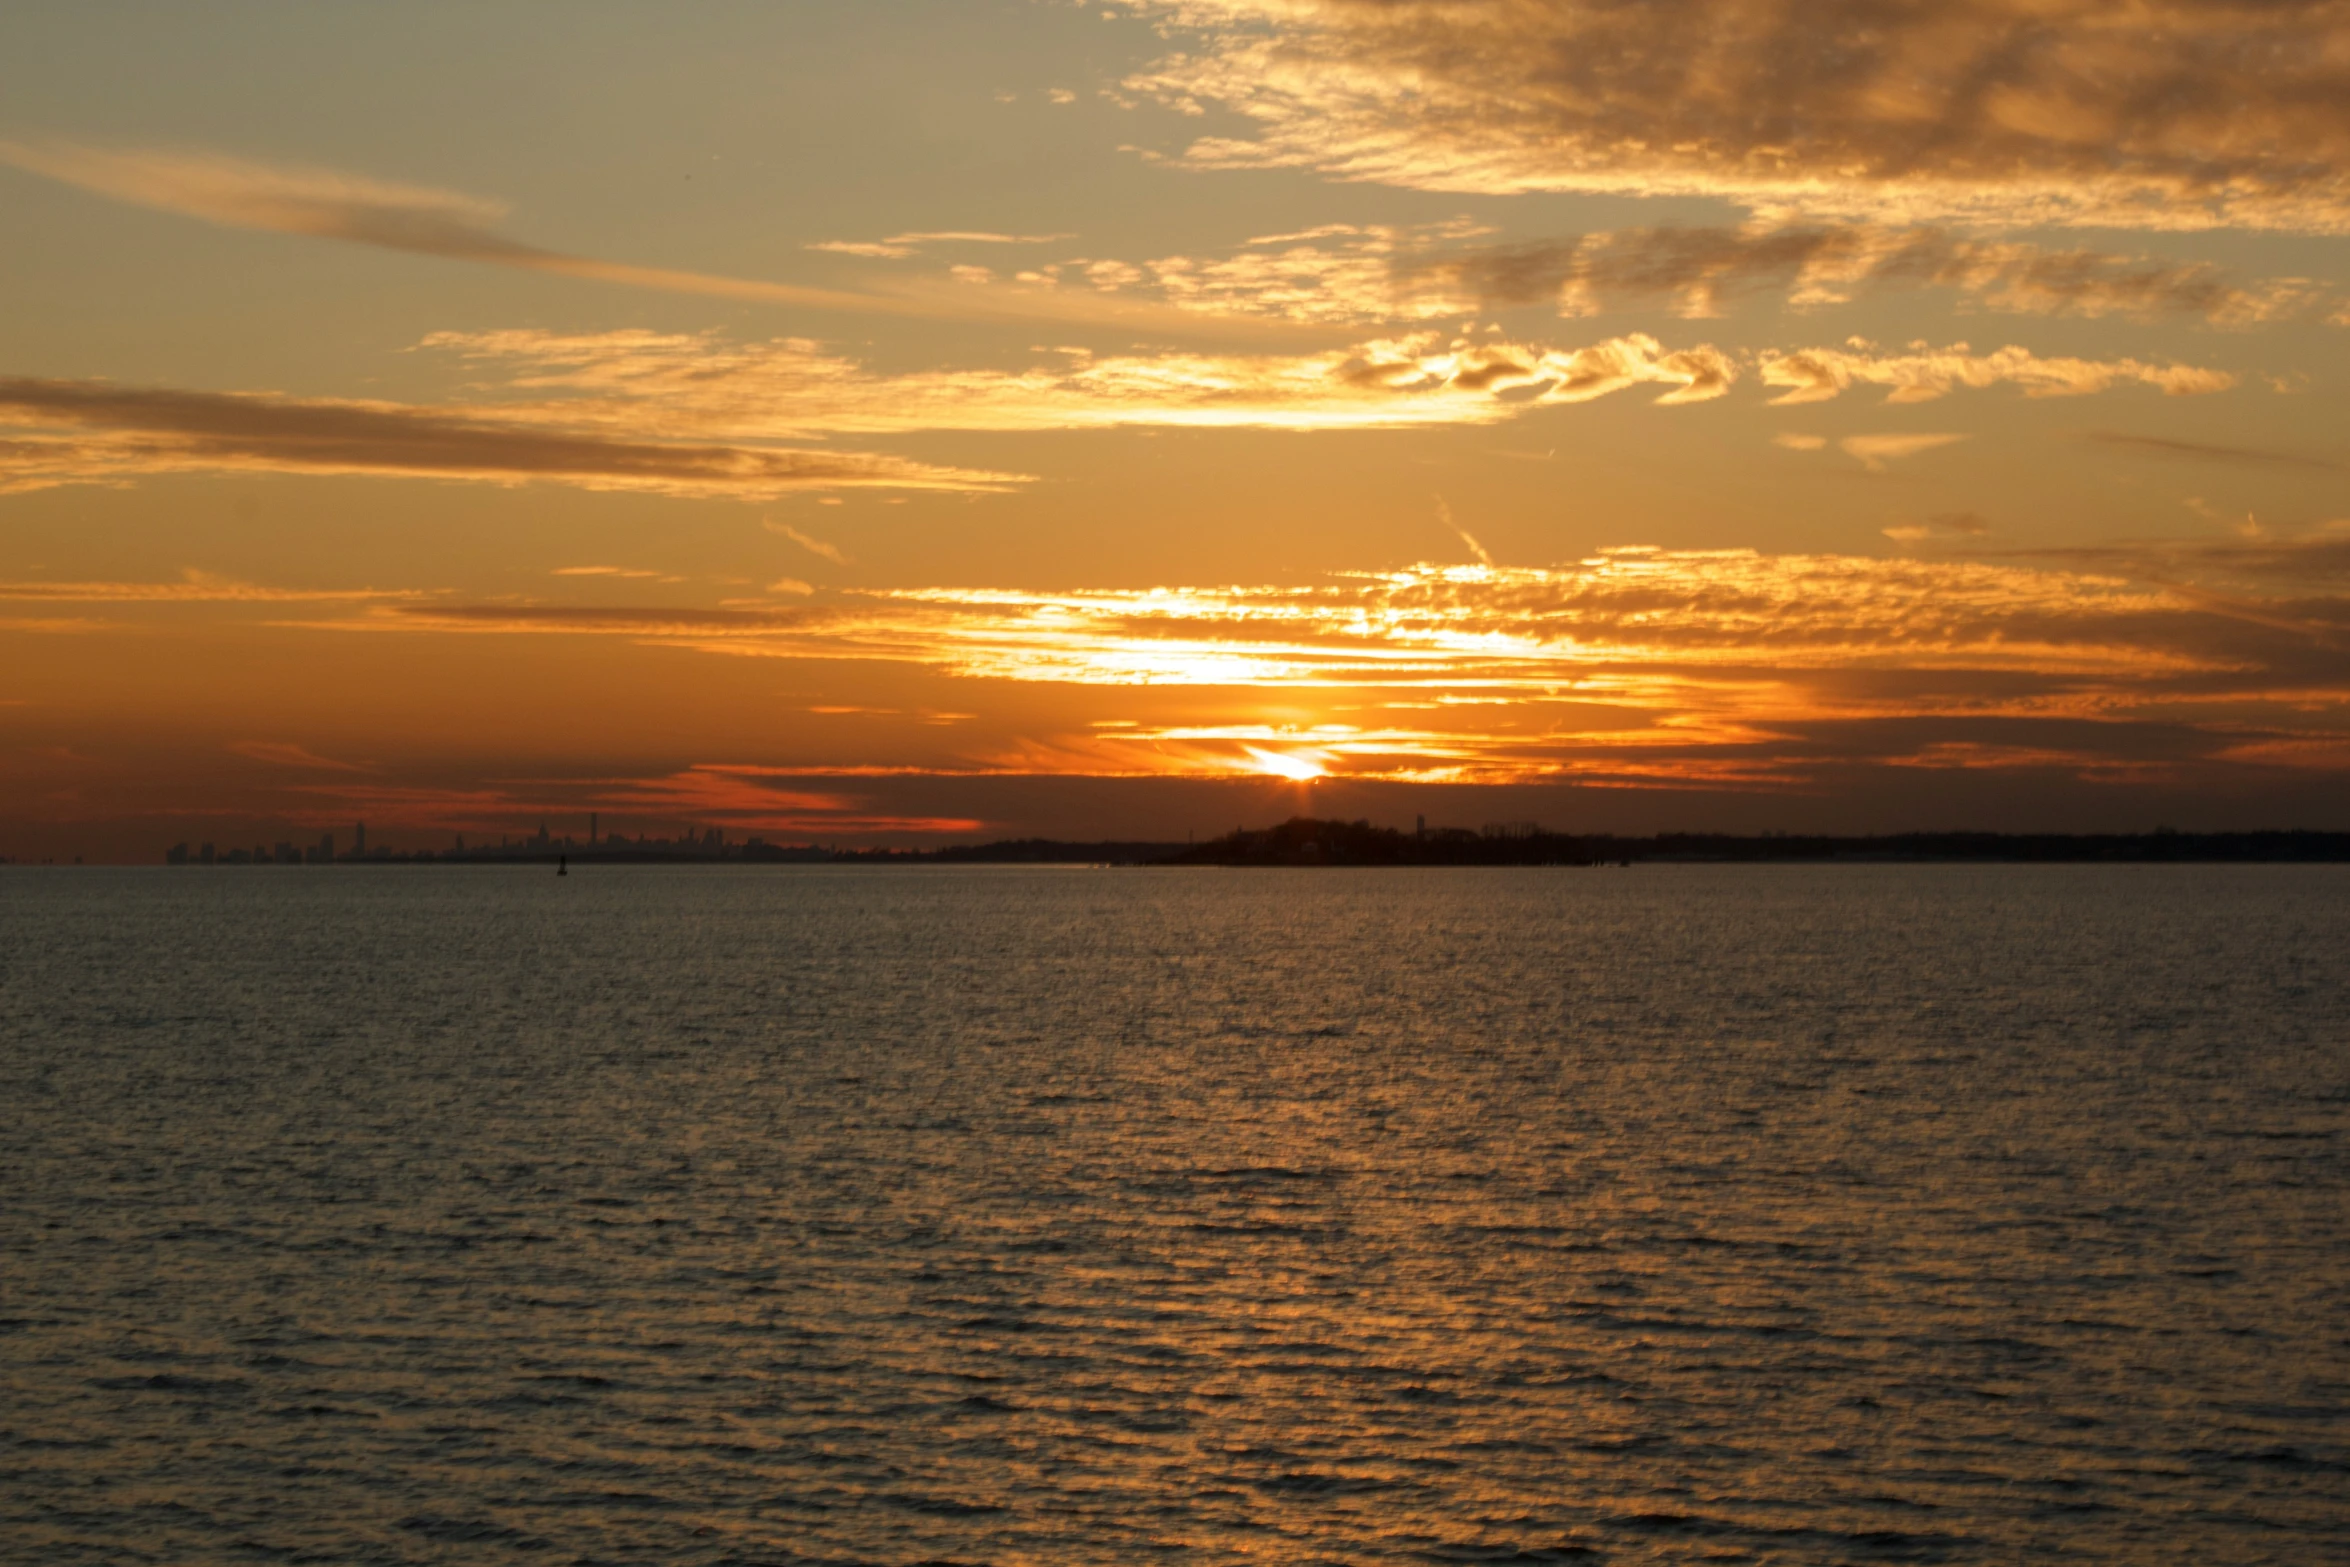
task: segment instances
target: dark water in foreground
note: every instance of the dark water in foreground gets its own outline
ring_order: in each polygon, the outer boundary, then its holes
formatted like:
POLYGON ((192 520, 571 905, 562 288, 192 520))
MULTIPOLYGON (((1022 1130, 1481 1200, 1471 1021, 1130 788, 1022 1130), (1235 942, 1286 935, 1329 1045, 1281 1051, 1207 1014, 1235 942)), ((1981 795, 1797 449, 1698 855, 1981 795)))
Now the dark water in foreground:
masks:
POLYGON ((1337 872, 595 870, 560 881, 533 869, 0 873, 0 1557, 12 1562, 1095 1563, 1608 1561, 2313 1563, 2350 1560, 2350 879, 2342 868, 1952 867, 1337 872))

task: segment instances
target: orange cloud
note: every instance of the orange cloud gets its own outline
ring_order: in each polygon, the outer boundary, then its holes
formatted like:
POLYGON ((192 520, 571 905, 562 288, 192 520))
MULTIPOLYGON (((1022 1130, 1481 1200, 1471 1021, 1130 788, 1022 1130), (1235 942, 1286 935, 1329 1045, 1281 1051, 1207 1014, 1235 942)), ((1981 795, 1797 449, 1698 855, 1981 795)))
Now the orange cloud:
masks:
POLYGON ((550 574, 557 577, 611 578, 630 580, 649 580, 667 583, 679 583, 688 579, 649 569, 598 565, 555 568, 550 574))
POLYGON ((917 231, 898 234, 879 241, 824 241, 807 244, 804 248, 812 251, 838 253, 873 259, 905 259, 925 247, 944 244, 1035 245, 1070 239, 1070 234, 1015 235, 990 231, 951 230, 947 231, 917 231))
MULTIPOLYGON (((1867 730, 1871 756, 1944 766, 1930 746, 1967 745, 1967 766, 2025 766, 2023 758, 2157 743, 2203 754, 2256 739, 2350 734, 2350 597, 2310 599, 2313 583, 2350 580, 2350 534, 2206 545, 2207 560, 2176 548, 2124 546, 2069 564, 1615 549, 1563 568, 1436 566, 1342 576, 1318 587, 1065 591, 938 589, 830 594, 786 607, 713 609, 419 603, 377 606, 319 627, 414 634, 607 636, 736 656, 911 664, 965 680, 1094 689, 1108 710, 1080 736, 975 732, 964 760, 979 772, 1226 776, 1250 773, 1463 782, 1558 778, 1778 786, 1810 775, 1867 730), (1138 722, 1137 707, 1188 689, 1231 711, 1270 703, 1328 713, 1315 722, 1138 722), (2249 584, 2223 593, 2182 580, 2201 569, 2249 584)), ((1944 537, 1976 536, 1980 520, 1962 516, 1933 525, 1944 537)))
POLYGON ((345 589, 290 589, 267 587, 188 568, 178 582, 40 581, 0 581, 0 600, 130 603, 321 603, 340 601, 374 601, 421 598, 427 596, 414 590, 345 589))
POLYGON ((506 331, 436 334, 425 342, 504 375, 506 389, 542 402, 498 405, 504 419, 659 434, 671 440, 759 440, 963 429, 1004 431, 1152 426, 1320 430, 1500 423, 1536 408, 1587 402, 1643 386, 1658 387, 1660 405, 1679 406, 1724 398, 1751 372, 1791 390, 1778 401, 1817 402, 1859 382, 1889 385, 1895 401, 1917 401, 1958 388, 2016 384, 2032 395, 2073 395, 2144 383, 2176 395, 2220 391, 2237 384, 2233 374, 2189 366, 2039 357, 2018 346, 1976 356, 1963 344, 1886 355, 1863 343, 1735 355, 1706 342, 1677 350, 1638 332, 1569 349, 1502 338, 1420 332, 1308 355, 1160 354, 1097 357, 1074 349, 1025 371, 950 370, 881 374, 800 338, 742 343, 707 334, 624 332, 578 335, 506 331))
POLYGON ((779 656, 868 658, 929 664, 966 677, 1102 685, 1366 687, 1547 691, 1597 671, 1764 666, 1834 669, 1858 662, 1956 661, 1972 668, 2123 675, 2201 666, 2145 627, 2200 607, 2177 587, 2133 585, 2119 574, 2089 575, 1981 563, 1621 548, 1563 569, 1441 565, 1343 577, 1327 588, 1178 588, 1055 592, 939 588, 839 593, 809 604, 757 609, 425 603, 386 606, 355 619, 311 623, 339 628, 509 634, 609 635, 779 656))
MULTIPOLYGON (((246 617, 256 634, 602 638, 656 648, 821 664, 830 694, 793 699, 835 712, 789 726, 788 774, 705 768, 566 784, 503 781, 476 803, 399 795, 414 761, 360 774, 331 741, 213 740, 370 819, 462 824, 563 801, 616 816, 726 820, 785 834, 914 831, 905 821, 964 817, 957 808, 876 808, 858 784, 779 781, 902 777, 1322 778, 1468 784, 1553 780, 1617 787, 1784 789, 1862 764, 1952 772, 2051 769, 2117 780, 2188 766, 2319 768, 2350 741, 2350 528, 1968 557, 1947 552, 1985 537, 1981 519, 1954 513, 1905 524, 1906 558, 1619 548, 1553 567, 1429 564, 1286 587, 1241 585, 1046 591, 1015 588, 812 591, 788 601, 687 604, 461 602, 449 596, 302 595, 217 581, 38 585, 134 606, 213 602, 246 617)), ((1903 453, 1883 444, 1854 454, 1888 463, 1903 453)))

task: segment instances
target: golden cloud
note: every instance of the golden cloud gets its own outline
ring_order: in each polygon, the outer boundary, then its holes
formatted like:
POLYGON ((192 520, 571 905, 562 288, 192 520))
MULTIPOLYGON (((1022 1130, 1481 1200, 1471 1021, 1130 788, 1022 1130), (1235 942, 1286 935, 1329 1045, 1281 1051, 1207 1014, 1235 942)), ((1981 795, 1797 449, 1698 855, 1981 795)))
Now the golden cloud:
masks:
POLYGON ((1589 0, 1123 0, 1179 37, 1185 48, 1126 85, 1191 113, 1217 105, 1248 123, 1248 134, 1201 137, 1183 156, 1202 167, 1303 166, 1345 179, 1469 192, 1576 191, 1715 196, 1752 206, 1901 221, 1938 217, 1994 223, 2084 223, 2164 229, 2228 226, 2334 232, 2350 229, 2350 13, 2334 0, 2141 0, 1942 0, 1930 6, 1875 0, 1646 0, 1633 6, 1589 0))
POLYGON ((2099 391, 2138 382, 2176 394, 2220 391, 2237 383, 2226 371, 2125 360, 2042 359, 2017 346, 1975 357, 1964 344, 1887 356, 1859 344, 1735 355, 1706 342, 1676 349, 1636 332, 1569 349, 1499 337, 1415 333, 1310 355, 1153 354, 1097 357, 1074 349, 1027 370, 951 370, 880 374, 802 338, 733 343, 711 335, 628 331, 585 335, 506 331, 436 334, 424 342, 502 372, 512 392, 562 395, 532 408, 502 405, 506 416, 700 437, 783 439, 825 433, 868 435, 951 429, 1014 431, 1128 426, 1247 427, 1307 430, 1499 423, 1532 408, 1587 402, 1640 386, 1662 388, 1655 401, 1669 406, 1714 401, 1759 365, 1767 384, 1792 388, 1781 401, 1819 401, 1855 384, 1888 384, 1899 402, 2007 381, 2035 395, 2099 391))
POLYGON ((1741 299, 1771 290, 1803 310, 1897 290, 1942 289, 1993 310, 2020 314, 2147 319, 2182 315, 2233 328, 2306 318, 2339 320, 2339 291, 2306 278, 2239 279, 2217 264, 1969 237, 1939 226, 1798 222, 1774 215, 1737 226, 1658 226, 1594 232, 1563 238, 1476 244, 1492 231, 1466 220, 1409 227, 1343 224, 1251 239, 1228 255, 1053 263, 1020 274, 1027 281, 1054 286, 1155 290, 1167 303, 1224 315, 1257 314, 1316 324, 1455 321, 1495 308, 1547 304, 1572 317, 1663 302, 1685 319, 1719 318, 1741 299))
POLYGON ((805 245, 807 250, 845 254, 871 259, 904 259, 927 247, 939 245, 972 244, 1023 246, 1043 244, 1073 238, 1068 233, 1021 235, 986 231, 950 230, 905 232, 877 241, 821 241, 805 245))
POLYGON ((1838 442, 1839 448, 1862 463, 1869 471, 1881 471, 1888 462, 1912 456, 1956 443, 1968 438, 1961 434, 1949 433, 1900 433, 1894 434, 1859 435, 1847 437, 1838 442))
POLYGON ((1856 383, 1890 387, 1887 403, 1914 403, 1937 399, 1960 387, 1981 388, 2003 383, 2019 386, 2028 397, 2080 396, 2102 392, 2122 383, 2144 384, 2171 396, 2202 395, 2232 389, 2240 379, 2229 372, 2175 364, 2155 365, 2128 358, 2102 362, 2071 357, 2044 359, 2014 345, 1980 356, 1963 344, 1888 353, 1861 339, 1842 347, 1764 353, 1758 374, 1765 385, 1788 388, 1771 402, 1775 407, 1831 400, 1856 383))
POLYGON ((953 370, 879 374, 803 339, 729 343, 709 334, 669 335, 630 331, 576 336, 511 331, 435 334, 424 342, 506 370, 511 390, 570 394, 538 408, 550 418, 776 439, 819 433, 887 434, 946 429, 1013 431, 1151 426, 1329 429, 1500 422, 1527 407, 1585 402, 1640 385, 1660 386, 1666 405, 1705 401, 1726 394, 1740 374, 1735 360, 1709 343, 1673 350, 1640 333, 1573 348, 1420 332, 1307 355, 1165 353, 1098 357, 1081 350, 1061 349, 1050 363, 1019 371, 953 370))
POLYGON ((1426 253, 1397 264, 1414 289, 1496 305, 1556 302, 1564 315, 1589 315, 1630 303, 1666 299, 1686 318, 1718 317, 1738 298, 1771 288, 1799 308, 1844 303, 1864 294, 1911 288, 1942 288, 2006 313, 2092 317, 2192 316, 2224 326, 2248 326, 2317 314, 2335 298, 2330 291, 2300 277, 2241 282, 2216 265, 1967 238, 1938 227, 1798 224, 1762 220, 1739 227, 1656 227, 1596 233, 1575 238, 1426 253))

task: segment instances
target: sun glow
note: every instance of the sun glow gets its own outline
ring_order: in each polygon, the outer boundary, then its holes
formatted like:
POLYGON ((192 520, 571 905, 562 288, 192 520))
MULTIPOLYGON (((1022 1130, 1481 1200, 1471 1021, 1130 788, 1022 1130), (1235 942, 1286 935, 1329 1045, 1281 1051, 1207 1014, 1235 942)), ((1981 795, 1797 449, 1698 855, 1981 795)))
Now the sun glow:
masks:
MULTIPOLYGON (((612 636, 715 653, 913 666, 975 682, 1099 690, 1126 716, 1075 734, 979 735, 951 755, 893 758, 915 771, 1460 783, 1563 782, 1610 787, 1788 787, 1813 774, 1821 735, 1849 736, 1875 764, 1921 769, 2119 768, 2083 737, 2156 704, 2229 702, 2228 744, 2251 734, 2297 743, 2332 722, 2281 713, 2272 694, 2327 627, 2269 601, 2264 583, 2328 566, 2331 534, 2226 548, 2231 597, 2164 585, 2205 558, 2173 548, 2093 551, 2072 571, 1971 559, 1885 558, 1619 546, 1552 568, 1420 564, 1395 570, 1338 573, 1316 585, 1063 590, 924 588, 822 591, 787 601, 728 600, 715 607, 485 603, 390 595, 274 623, 343 630, 612 636), (1297 724, 1220 720, 1226 700, 1252 709, 1278 691, 1284 712, 1323 707, 1352 721, 1297 724), (1928 720, 1974 725, 1964 742, 1918 743, 1906 727, 1928 720)), ((207 579, 185 583, 0 583, 0 599, 129 603, 252 594, 207 579)), ((2350 711, 2350 690, 2297 673, 2299 698, 2350 711)), ((1083 699, 1054 694, 1055 724, 1089 719, 1083 699)))
POLYGON ((1245 751, 1254 769, 1265 774, 1303 783, 1328 776, 1328 770, 1321 761, 1306 753, 1288 753, 1269 751, 1246 745, 1245 751))

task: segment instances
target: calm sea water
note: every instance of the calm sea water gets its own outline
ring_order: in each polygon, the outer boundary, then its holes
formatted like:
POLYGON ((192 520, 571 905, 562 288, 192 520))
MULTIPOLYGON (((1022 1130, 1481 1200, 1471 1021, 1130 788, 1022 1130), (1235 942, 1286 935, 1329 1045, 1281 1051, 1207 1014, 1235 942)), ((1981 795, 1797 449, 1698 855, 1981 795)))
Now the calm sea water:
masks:
POLYGON ((470 869, 0 872, 0 1557, 12 1562, 1198 1563, 1570 1561, 2307 1563, 2350 1561, 2350 871, 2335 868, 1953 867, 1345 872, 470 869))

